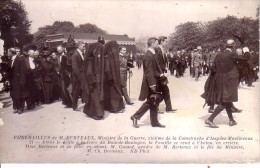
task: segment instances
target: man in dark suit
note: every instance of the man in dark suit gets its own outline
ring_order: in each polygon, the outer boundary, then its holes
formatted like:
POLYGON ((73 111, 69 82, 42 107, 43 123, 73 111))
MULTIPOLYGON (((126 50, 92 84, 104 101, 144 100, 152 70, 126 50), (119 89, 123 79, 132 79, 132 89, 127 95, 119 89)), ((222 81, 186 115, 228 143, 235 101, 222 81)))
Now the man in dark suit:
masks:
MULTIPOLYGON (((160 37, 158 41, 159 45, 156 49, 157 51, 156 57, 158 61, 159 65, 161 69, 164 73, 167 73, 166 66, 166 56, 163 46, 165 46, 167 42, 166 39, 168 38, 163 36, 161 37, 160 37)), ((176 111, 176 109, 172 109, 170 94, 169 87, 167 85, 163 85, 161 89, 162 89, 163 98, 165 102, 166 106, 166 112, 171 112, 176 111)))
POLYGON ((259 52, 254 52, 252 53, 253 61, 254 68, 253 71, 253 75, 254 81, 257 81, 258 79, 259 65, 259 52))
POLYGON ((27 110, 31 110, 35 108, 36 104, 36 95, 35 95, 37 91, 36 90, 36 85, 35 81, 36 77, 36 65, 34 59, 34 51, 33 49, 29 49, 27 56, 24 55, 23 57, 24 57, 26 68, 26 80, 25 85, 28 95, 26 101, 27 106, 27 110))
POLYGON ((184 76, 184 74, 186 70, 187 66, 188 56, 186 52, 187 51, 183 49, 181 52, 181 66, 182 64, 181 76, 184 76))
POLYGON ((150 118, 152 127, 164 127, 166 126, 160 124, 157 117, 158 113, 158 108, 160 101, 161 103, 162 98, 156 98, 156 93, 161 90, 160 87, 159 82, 159 78, 164 75, 158 64, 155 53, 155 49, 157 46, 157 39, 155 38, 150 38, 148 41, 148 47, 149 47, 143 59, 143 77, 140 95, 138 99, 142 101, 146 99, 147 99, 135 114, 131 116, 131 120, 133 121, 133 125, 135 128, 139 128, 139 125, 137 124, 137 120, 141 120, 140 119, 150 108, 150 118))
POLYGON ((156 56, 159 63, 160 67, 164 73, 167 73, 166 64, 166 54, 164 49, 163 46, 166 45, 167 41, 166 42, 167 37, 161 36, 163 37, 159 37, 158 42, 159 45, 158 46, 156 49, 157 53, 156 51, 157 55, 156 56))
POLYGON ((207 48, 203 54, 203 58, 202 56, 203 60, 203 64, 202 68, 203 72, 202 71, 203 76, 207 75, 209 72, 209 68, 207 64, 207 60, 209 60, 210 54, 207 48))
POLYGON ((44 89, 45 99, 45 103, 48 104, 52 102, 52 98, 54 93, 54 84, 57 77, 55 69, 55 64, 53 60, 53 54, 51 57, 50 53, 51 54, 48 50, 45 50, 43 53, 42 58, 43 56, 43 60, 41 61, 42 69, 43 75, 42 73, 44 89))
POLYGON ((64 50, 63 46, 58 46, 57 49, 57 55, 58 65, 58 69, 60 88, 62 104, 66 105, 66 106, 71 108, 72 106, 71 94, 68 89, 71 84, 71 75, 70 68, 68 64, 68 57, 64 50))
POLYGON ((77 48, 72 56, 72 107, 74 111, 79 111, 78 106, 78 99, 80 95, 81 91, 81 82, 83 69, 84 55, 85 44, 82 42, 78 42, 77 44, 77 48))
POLYGON ((192 61, 194 58, 194 53, 198 51, 197 50, 196 48, 194 49, 190 52, 189 62, 190 70, 190 76, 193 78, 195 78, 195 71, 192 61))
POLYGON ((215 86, 212 94, 214 98, 213 103, 218 105, 212 114, 204 123, 208 125, 212 128, 219 128, 213 122, 214 118, 224 109, 226 109, 229 119, 229 125, 232 126, 237 125, 236 121, 233 118, 232 114, 233 102, 239 101, 238 100, 238 93, 239 73, 235 63, 237 61, 245 61, 245 62, 250 59, 249 49, 246 47, 243 48, 244 55, 238 55, 235 53, 233 51, 235 44, 234 40, 231 39, 227 41, 226 50, 218 54, 215 58, 213 65, 215 68, 215 77, 213 85, 215 86))
POLYGON ((176 77, 178 78, 182 76, 182 63, 181 52, 179 49, 176 53, 175 57, 176 67, 176 77))
POLYGON ((25 90, 26 71, 25 61, 24 58, 17 56, 16 53, 15 49, 12 48, 8 51, 11 57, 10 74, 10 94, 12 98, 13 102, 13 105, 14 113, 17 113, 22 114, 24 110, 25 102, 26 95, 24 94, 25 90))

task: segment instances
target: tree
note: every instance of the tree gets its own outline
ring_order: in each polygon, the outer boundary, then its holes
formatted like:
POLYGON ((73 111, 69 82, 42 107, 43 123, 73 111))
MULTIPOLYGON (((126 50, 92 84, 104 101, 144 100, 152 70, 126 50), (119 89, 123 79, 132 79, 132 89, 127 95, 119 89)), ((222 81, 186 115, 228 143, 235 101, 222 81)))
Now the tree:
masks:
POLYGON ((97 27, 96 25, 88 23, 86 24, 82 24, 77 27, 75 27, 73 23, 69 21, 55 21, 52 26, 48 25, 43 27, 40 27, 36 33, 34 33, 34 43, 40 48, 42 48, 44 45, 46 38, 45 40, 46 35, 54 34, 58 32, 72 32, 91 33, 95 33, 106 34, 106 31, 103 30, 97 27))
POLYGON ((181 24, 177 26, 176 25, 175 32, 170 36, 169 41, 169 48, 181 49, 181 48, 185 49, 190 48, 194 48, 198 45, 201 45, 202 36, 203 32, 203 24, 200 22, 186 22, 188 23, 181 24))
POLYGON ((207 34, 206 34, 204 43, 213 44, 216 46, 220 46, 224 44, 225 44, 226 40, 230 38, 236 39, 238 45, 251 45, 251 47, 256 48, 255 44, 257 40, 258 42, 258 21, 248 17, 241 18, 239 19, 233 16, 228 16, 225 18, 220 18, 211 22, 208 23, 207 28, 207 34))
POLYGON ((177 26, 174 33, 170 37, 170 41, 169 45, 172 47, 186 48, 193 48, 200 45, 204 48, 209 48, 207 49, 216 48, 223 48, 225 44, 227 39, 234 38, 237 42, 237 46, 243 46, 248 45, 251 49, 258 50, 259 43, 258 39, 259 35, 258 27, 259 23, 259 19, 254 19, 247 17, 242 18, 238 18, 234 16, 228 16, 224 18, 219 18, 215 20, 204 23, 200 23, 188 22, 177 26))
POLYGON ((140 38, 136 40, 136 49, 138 52, 145 53, 145 52, 147 48, 147 41, 149 38, 150 37, 146 37, 140 36, 142 37, 138 37, 140 38))
POLYGON ((63 31, 67 32, 72 31, 76 28, 75 27, 73 23, 69 21, 62 21, 64 22, 59 21, 55 21, 52 26, 53 30, 56 31, 63 31))
POLYGON ((259 19, 259 9, 260 11, 259 7, 260 8, 259 4, 256 10, 256 18, 259 19))
POLYGON ((14 46, 15 45, 19 47, 21 47, 25 44, 29 43, 32 41, 33 37, 29 32, 31 24, 31 21, 28 20, 28 14, 24 6, 21 1, 17 2, 13 0, 1 0, 0 3, 0 22, 1 34, 2 38, 5 42, 5 51, 9 48, 14 46))
POLYGON ((52 26, 48 25, 43 27, 38 28, 38 30, 37 32, 33 34, 34 38, 33 40, 36 45, 39 47, 37 48, 42 48, 44 45, 46 38, 45 40, 46 35, 50 34, 54 34, 58 32, 59 31, 63 31, 67 32, 74 31, 75 29, 75 27, 73 23, 68 21, 55 21, 52 26))
POLYGON ((87 24, 82 24, 75 28, 75 32, 90 33, 95 33, 106 34, 106 31, 103 30, 99 28, 94 24, 86 23, 87 24))

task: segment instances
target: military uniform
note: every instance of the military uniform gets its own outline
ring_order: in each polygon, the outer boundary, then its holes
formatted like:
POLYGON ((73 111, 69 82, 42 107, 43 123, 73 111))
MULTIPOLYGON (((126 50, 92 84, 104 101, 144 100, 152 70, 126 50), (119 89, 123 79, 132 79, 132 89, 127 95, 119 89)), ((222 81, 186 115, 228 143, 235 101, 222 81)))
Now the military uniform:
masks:
POLYGON ((194 68, 195 74, 195 80, 197 81, 199 77, 199 73, 201 73, 201 68, 203 63, 202 54, 198 52, 195 52, 193 55, 191 64, 194 68))
POLYGON ((129 69, 127 64, 128 60, 127 60, 126 56, 125 56, 120 53, 119 54, 120 70, 120 76, 121 80, 122 92, 124 97, 127 104, 132 104, 132 103, 128 95, 127 90, 127 79, 128 71, 129 69))

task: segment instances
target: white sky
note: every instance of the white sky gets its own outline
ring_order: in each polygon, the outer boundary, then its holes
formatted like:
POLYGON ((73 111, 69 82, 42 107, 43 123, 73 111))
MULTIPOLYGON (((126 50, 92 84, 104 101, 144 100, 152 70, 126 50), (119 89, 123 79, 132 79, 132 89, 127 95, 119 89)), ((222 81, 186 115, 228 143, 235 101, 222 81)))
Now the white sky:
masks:
POLYGON ((32 22, 31 31, 32 33, 36 32, 38 28, 47 25, 52 25, 54 21, 69 21, 73 22, 75 26, 86 23, 92 23, 105 30, 110 34, 127 34, 131 37, 150 36, 168 35, 174 32, 174 28, 179 24, 189 21, 209 21, 221 17, 225 17, 228 15, 233 15, 238 17, 242 17, 246 16, 256 18, 256 9, 259 3, 258 0, 163 0, 145 0, 141 1, 113 0, 102 1, 76 0, 21 0, 24 4, 29 14, 29 18, 32 22))

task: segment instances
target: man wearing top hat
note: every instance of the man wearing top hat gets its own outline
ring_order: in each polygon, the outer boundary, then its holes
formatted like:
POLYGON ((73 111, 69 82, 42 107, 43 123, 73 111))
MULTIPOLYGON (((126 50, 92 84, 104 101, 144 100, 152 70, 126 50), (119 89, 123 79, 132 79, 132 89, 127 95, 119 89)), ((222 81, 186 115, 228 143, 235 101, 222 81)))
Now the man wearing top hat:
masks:
POLYGON ((103 45, 105 44, 105 41, 103 36, 99 36, 98 39, 98 41, 97 42, 103 45))
POLYGON ((219 53, 215 58, 213 65, 214 69, 213 70, 215 73, 215 78, 212 84, 213 85, 215 86, 213 90, 209 93, 208 94, 212 95, 213 99, 211 99, 212 103, 214 104, 218 104, 218 105, 212 114, 204 123, 208 125, 212 128, 219 128, 213 122, 214 118, 223 110, 226 109, 227 115, 228 113, 229 122, 229 126, 233 126, 238 124, 237 123, 234 119, 232 114, 233 102, 237 102, 238 100, 238 93, 239 73, 235 63, 238 61, 243 62, 245 62, 249 60, 250 56, 248 47, 244 47, 243 50, 243 55, 239 55, 234 52, 233 52, 235 44, 235 40, 231 39, 227 41, 226 48, 224 51, 219 53))

